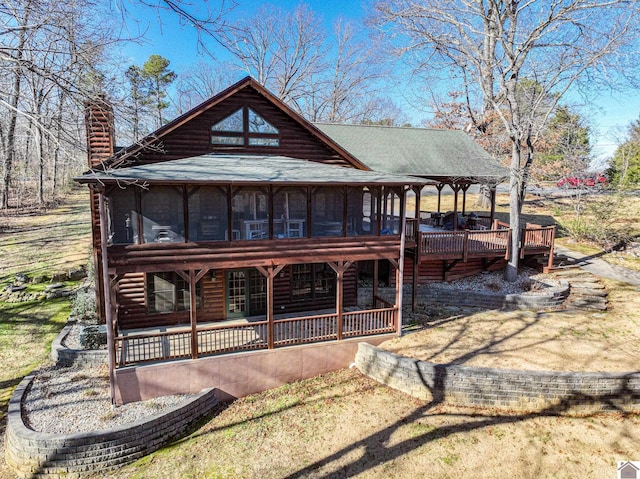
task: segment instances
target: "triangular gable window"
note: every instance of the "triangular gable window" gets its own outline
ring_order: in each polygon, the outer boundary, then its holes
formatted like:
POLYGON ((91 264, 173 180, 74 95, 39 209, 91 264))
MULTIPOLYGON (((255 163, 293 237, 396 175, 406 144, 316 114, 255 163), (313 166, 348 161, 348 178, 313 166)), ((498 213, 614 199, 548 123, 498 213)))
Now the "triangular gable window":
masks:
POLYGON ((211 128, 212 133, 211 142, 214 145, 233 146, 279 146, 279 130, 252 109, 247 107, 243 107, 235 112, 216 123, 211 128))
POLYGON ((243 112, 241 108, 219 122, 212 126, 212 131, 217 132, 228 132, 243 133, 244 130, 243 125, 243 112))

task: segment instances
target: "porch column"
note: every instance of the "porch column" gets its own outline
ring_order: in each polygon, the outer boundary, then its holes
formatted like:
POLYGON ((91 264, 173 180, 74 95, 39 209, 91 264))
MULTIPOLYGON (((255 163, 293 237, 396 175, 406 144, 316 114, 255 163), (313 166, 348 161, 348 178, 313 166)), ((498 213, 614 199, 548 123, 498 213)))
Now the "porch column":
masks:
POLYGON ((194 270, 189 270, 189 281, 190 303, 190 315, 191 337, 191 341, 192 359, 198 359, 198 348, 197 325, 197 310, 196 285, 197 283, 194 270))
POLYGON ((416 200, 415 209, 415 217, 418 221, 418 225, 419 224, 421 217, 420 218, 421 206, 420 207, 421 199, 421 193, 422 187, 420 186, 421 187, 416 187, 414 188, 416 200))
POLYGON ((337 340, 342 340, 343 332, 343 301, 344 279, 345 263, 341 260, 336 263, 326 263, 332 268, 336 274, 336 303, 337 325, 337 340))
POLYGON ((454 193, 454 199, 453 220, 453 229, 454 231, 458 229, 458 220, 457 216, 458 208, 458 194, 460 190, 460 185, 458 184, 452 184, 451 187, 453 189, 454 193))
POLYGON ((268 336, 267 340, 269 349, 274 349, 274 308, 273 301, 274 279, 277 274, 287 265, 282 264, 281 265, 264 267, 256 266, 256 268, 267 280, 267 306, 268 336))
POLYGON ((373 279, 372 296, 373 294, 372 303, 372 309, 376 309, 376 299, 378 295, 379 272, 379 260, 375 258, 374 262, 373 279))
POLYGON ((110 387, 110 397, 112 406, 115 405, 115 337, 113 327, 113 319, 112 290, 109 278, 108 269, 107 247, 108 241, 107 223, 106 204, 104 198, 104 192, 99 192, 99 211, 100 231, 102 278, 102 285, 104 293, 104 299, 105 303, 104 307, 107 333, 108 356, 110 387))
POLYGON ((191 345, 192 359, 198 359, 199 355, 199 349, 197 333, 197 283, 209 272, 209 268, 204 268, 197 272, 194 270, 189 270, 188 272, 178 271, 176 272, 187 281, 188 281, 190 297, 190 307, 189 311, 190 315, 191 339, 191 345))
POLYGON ((495 218, 495 211, 496 195, 496 191, 497 185, 493 185, 490 189, 490 220, 491 228, 493 227, 493 223, 495 218))
POLYGON ((466 206, 466 198, 467 190, 469 189, 470 185, 471 184, 464 184, 461 188, 463 192, 463 197, 462 212, 463 216, 465 214, 466 206))
POLYGON ((437 210, 438 213, 442 212, 441 211, 441 192, 445 185, 442 183, 438 183, 436 186, 436 187, 438 191, 437 210))

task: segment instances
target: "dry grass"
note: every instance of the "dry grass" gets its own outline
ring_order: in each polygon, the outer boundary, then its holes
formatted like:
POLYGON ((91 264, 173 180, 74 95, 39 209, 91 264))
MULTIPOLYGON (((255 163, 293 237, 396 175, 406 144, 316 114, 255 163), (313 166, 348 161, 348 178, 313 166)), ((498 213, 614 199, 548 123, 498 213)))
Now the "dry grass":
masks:
POLYGON ((13 279, 13 275, 20 272, 26 272, 32 276, 37 275, 49 276, 54 273, 87 264, 90 251, 90 218, 88 193, 84 190, 75 190, 63 205, 44 212, 22 211, 16 214, 0 216, 0 280, 0 284, 13 279))
POLYGON ((381 347, 401 355, 443 364, 458 364, 515 369, 569 371, 619 372, 637 371, 640 364, 640 350, 624 346, 640 343, 640 296, 636 287, 604 279, 609 291, 609 309, 605 312, 592 312, 576 310, 548 312, 514 311, 495 311, 456 313, 441 311, 425 316, 418 323, 418 331, 384 343, 381 347))
POLYGON ((109 475, 115 478, 347 478, 451 478, 465 476, 485 478, 504 477, 533 478, 569 477, 599 478, 616 476, 616 460, 637 457, 640 416, 596 415, 577 418, 562 416, 544 410, 526 414, 508 413, 499 414, 489 410, 447 407, 423 402, 382 386, 352 370, 344 370, 241 399, 219 410, 216 415, 191 436, 109 475))

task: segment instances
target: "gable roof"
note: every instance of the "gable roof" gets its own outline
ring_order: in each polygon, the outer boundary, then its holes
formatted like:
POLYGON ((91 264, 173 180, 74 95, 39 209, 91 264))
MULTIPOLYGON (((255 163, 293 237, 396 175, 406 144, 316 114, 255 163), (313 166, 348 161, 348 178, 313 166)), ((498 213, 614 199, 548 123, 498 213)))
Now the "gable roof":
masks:
POLYGON ((180 184, 244 184, 313 185, 365 185, 382 184, 396 186, 425 184, 424 180, 417 178, 329 165, 316 162, 279 156, 207 154, 195 157, 87 173, 74 179, 81 183, 117 183, 180 184))
POLYGON ((349 125, 317 123, 314 125, 373 170, 396 174, 411 175, 440 180, 463 178, 481 182, 499 182, 508 176, 508 170, 502 166, 464 132, 455 130, 446 130, 360 125, 349 125))
POLYGON ((144 149, 158 144, 165 136, 244 89, 252 89, 290 118, 314 137, 331 149, 335 151, 354 167, 363 170, 368 170, 368 167, 328 136, 289 107, 282 101, 251 77, 247 76, 209 99, 164 125, 138 142, 120 150, 111 158, 104 163, 104 168, 118 168, 133 158, 144 149))

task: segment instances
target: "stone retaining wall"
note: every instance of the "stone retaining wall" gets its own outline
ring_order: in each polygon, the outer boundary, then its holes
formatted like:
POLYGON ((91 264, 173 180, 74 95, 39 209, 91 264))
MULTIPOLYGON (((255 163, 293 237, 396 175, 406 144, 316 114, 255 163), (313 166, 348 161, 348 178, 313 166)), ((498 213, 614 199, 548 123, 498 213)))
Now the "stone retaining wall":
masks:
POLYGON ((360 343, 354 364, 361 372, 382 383, 421 399, 458 405, 496 407, 523 410, 537 410, 543 408, 562 410, 573 408, 590 411, 625 410, 640 411, 640 373, 593 373, 515 370, 436 364, 397 355, 368 344, 360 343))
POLYGON ((57 365, 64 366, 88 366, 99 365, 108 363, 108 353, 106 349, 94 350, 82 350, 70 349, 63 345, 62 343, 72 327, 72 324, 67 324, 55 339, 52 344, 51 351, 51 358, 57 365))
POLYGON ((512 310, 516 309, 535 310, 553 309, 561 306, 569 295, 571 286, 565 281, 546 283, 546 288, 534 294, 529 293, 505 294, 454 289, 427 286, 421 292, 420 297, 421 301, 430 306, 436 304, 446 306, 452 305, 488 309, 512 310))
POLYGON ((29 374, 17 387, 9 403, 5 443, 5 453, 6 461, 19 478, 41 477, 46 478, 78 478, 88 473, 111 469, 133 461, 158 449, 172 439, 179 437, 198 421, 211 411, 218 402, 213 388, 204 390, 195 397, 160 414, 121 427, 94 432, 86 432, 67 435, 58 435, 34 431, 25 425, 22 418, 22 403, 34 376, 29 374))

